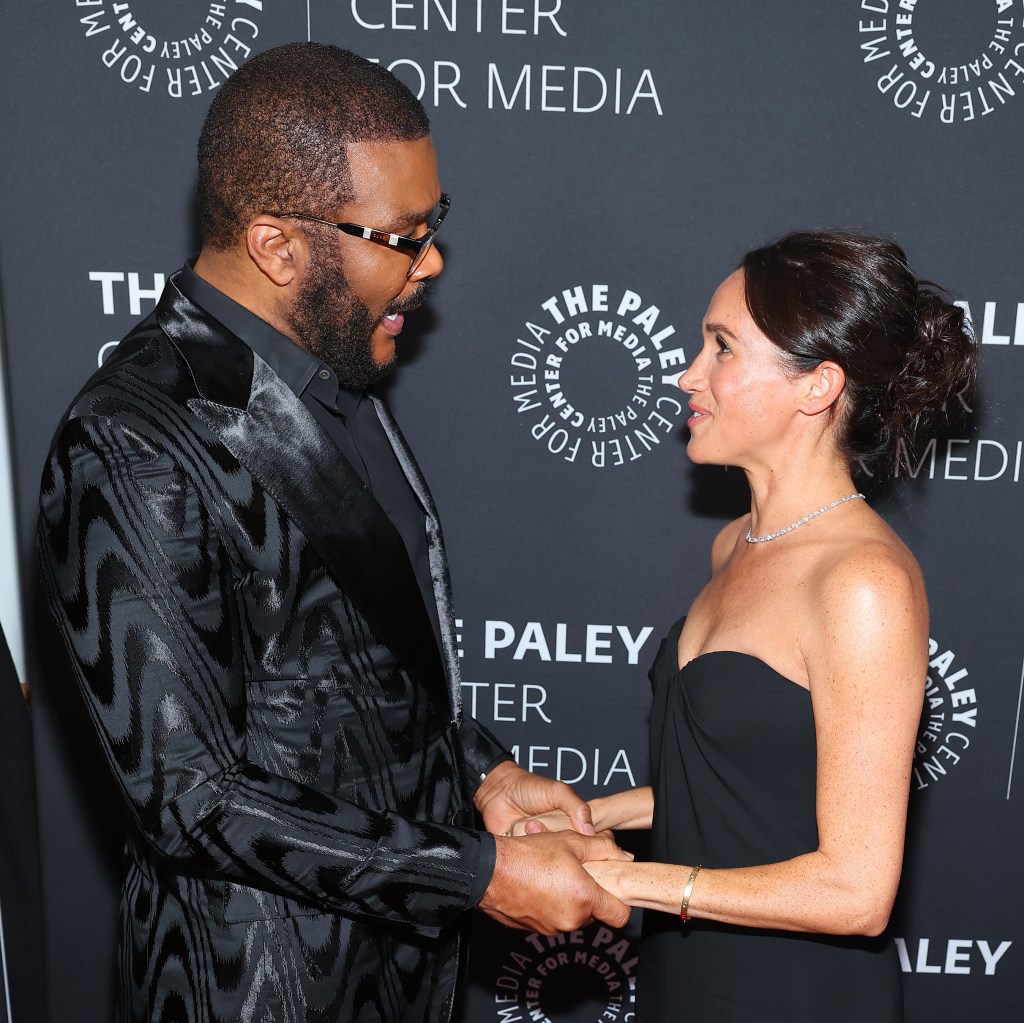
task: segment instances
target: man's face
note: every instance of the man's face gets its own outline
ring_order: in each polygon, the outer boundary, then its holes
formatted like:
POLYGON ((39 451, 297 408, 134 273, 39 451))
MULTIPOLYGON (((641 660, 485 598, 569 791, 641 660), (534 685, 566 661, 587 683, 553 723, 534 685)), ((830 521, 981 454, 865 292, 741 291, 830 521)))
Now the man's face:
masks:
MULTIPOLYGON (((334 369, 343 388, 361 391, 386 376, 395 360, 396 341, 404 325, 404 314, 422 304, 430 287, 430 279, 440 274, 444 261, 433 245, 412 278, 406 276, 412 259, 408 254, 363 238, 348 236, 330 227, 306 223, 310 259, 292 305, 284 314, 289 326, 308 349, 334 369)), ((416 237, 426 232, 441 193, 433 144, 428 136, 414 141, 353 143, 347 147, 354 199, 329 217, 359 224, 387 232, 416 237)))

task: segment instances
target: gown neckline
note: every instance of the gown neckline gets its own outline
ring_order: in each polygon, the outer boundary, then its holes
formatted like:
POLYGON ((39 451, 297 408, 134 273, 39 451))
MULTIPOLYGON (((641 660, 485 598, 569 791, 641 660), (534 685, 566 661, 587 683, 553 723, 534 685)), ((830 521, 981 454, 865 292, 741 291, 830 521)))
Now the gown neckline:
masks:
POLYGON ((756 655, 742 651, 723 649, 703 652, 695 656, 680 667, 676 668, 675 676, 679 676, 689 667, 698 661, 706 658, 723 655, 746 658, 755 662, 774 675, 788 684, 797 688, 809 696, 809 688, 798 683, 783 674, 756 655))

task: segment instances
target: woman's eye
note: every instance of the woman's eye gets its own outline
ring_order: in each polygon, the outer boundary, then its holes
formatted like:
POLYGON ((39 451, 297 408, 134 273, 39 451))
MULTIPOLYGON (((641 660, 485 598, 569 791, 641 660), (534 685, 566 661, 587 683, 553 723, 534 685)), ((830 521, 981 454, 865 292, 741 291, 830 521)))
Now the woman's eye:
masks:
POLYGON ((716 335, 715 340, 719 349, 719 353, 729 353, 730 351, 729 347, 721 335, 716 335))

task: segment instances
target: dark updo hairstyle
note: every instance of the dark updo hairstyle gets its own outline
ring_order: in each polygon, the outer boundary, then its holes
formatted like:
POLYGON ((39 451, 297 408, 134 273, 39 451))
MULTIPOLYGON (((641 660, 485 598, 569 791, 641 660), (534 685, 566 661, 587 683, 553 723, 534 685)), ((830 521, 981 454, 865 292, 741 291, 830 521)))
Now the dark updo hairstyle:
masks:
POLYGON ((742 261, 747 306, 756 325, 782 351, 784 363, 797 372, 808 371, 827 359, 836 362, 846 373, 846 388, 835 412, 842 417, 839 433, 841 447, 859 484, 885 479, 895 471, 901 448, 908 457, 943 415, 964 408, 974 389, 978 357, 973 334, 962 310, 942 296, 934 285, 916 279, 900 246, 888 239, 859 232, 795 232, 746 254, 742 261))

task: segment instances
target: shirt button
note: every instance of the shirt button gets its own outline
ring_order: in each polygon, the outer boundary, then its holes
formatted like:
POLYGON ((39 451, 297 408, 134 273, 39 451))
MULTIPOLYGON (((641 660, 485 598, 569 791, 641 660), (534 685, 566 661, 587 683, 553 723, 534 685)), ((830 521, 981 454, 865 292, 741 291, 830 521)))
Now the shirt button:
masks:
POLYGON ((330 370, 323 368, 319 370, 318 376, 322 380, 329 380, 331 376, 330 370))

